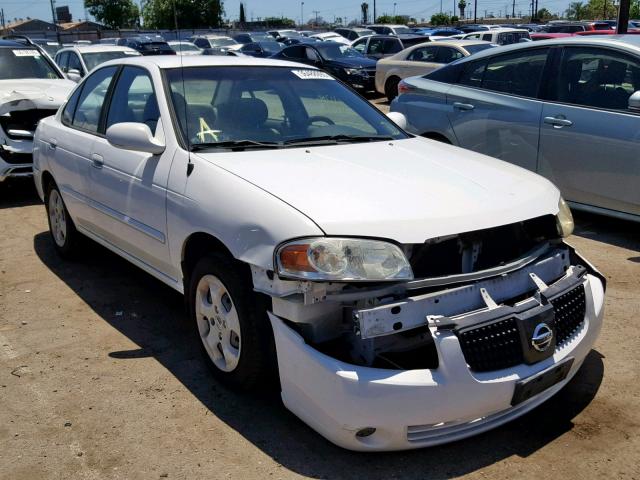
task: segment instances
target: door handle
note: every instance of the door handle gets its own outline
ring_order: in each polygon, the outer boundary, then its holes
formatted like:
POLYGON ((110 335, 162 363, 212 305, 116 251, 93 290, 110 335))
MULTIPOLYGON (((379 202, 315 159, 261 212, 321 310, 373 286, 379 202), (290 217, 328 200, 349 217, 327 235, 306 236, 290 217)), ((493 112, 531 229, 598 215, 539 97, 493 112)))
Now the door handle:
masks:
POLYGON ((55 150, 57 146, 57 140, 53 139, 50 139, 48 143, 48 149, 51 150, 55 150))
POLYGON ((458 109, 467 111, 472 110, 476 107, 475 106, 471 104, 459 102, 454 102, 453 105, 453 107, 458 109))
POLYGON ((98 169, 102 169, 104 164, 104 161, 102 156, 98 154, 92 154, 91 157, 92 166, 98 169))
POLYGON ((556 117, 544 117, 544 123, 551 125, 555 128, 561 128, 567 126, 572 126, 573 122, 567 119, 562 116, 558 116, 556 117))

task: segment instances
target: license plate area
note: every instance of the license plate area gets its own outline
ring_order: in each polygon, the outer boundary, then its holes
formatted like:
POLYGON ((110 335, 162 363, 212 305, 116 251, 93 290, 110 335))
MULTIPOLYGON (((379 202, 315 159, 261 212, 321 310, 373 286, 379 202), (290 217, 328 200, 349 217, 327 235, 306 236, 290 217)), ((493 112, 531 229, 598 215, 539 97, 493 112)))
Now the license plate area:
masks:
POLYGON ((566 378, 574 362, 574 358, 569 358, 545 370, 525 379, 518 381, 516 384, 511 402, 512 406, 519 404, 548 389, 566 378))

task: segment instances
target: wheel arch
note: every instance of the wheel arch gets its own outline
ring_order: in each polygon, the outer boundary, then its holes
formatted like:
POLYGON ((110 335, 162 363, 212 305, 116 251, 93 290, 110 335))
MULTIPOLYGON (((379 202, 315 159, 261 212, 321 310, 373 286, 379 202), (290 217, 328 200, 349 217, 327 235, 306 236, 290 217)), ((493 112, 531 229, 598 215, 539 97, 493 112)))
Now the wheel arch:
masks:
POLYGON ((199 259, 208 253, 220 253, 232 260, 236 260, 235 257, 222 241, 210 233, 200 231, 190 234, 183 243, 181 254, 181 266, 185 288, 187 287, 190 275, 199 259))
POLYGON ((41 184, 42 192, 46 195, 47 188, 49 184, 53 183, 55 186, 56 184, 55 180, 53 176, 48 170, 44 170, 41 175, 41 184))

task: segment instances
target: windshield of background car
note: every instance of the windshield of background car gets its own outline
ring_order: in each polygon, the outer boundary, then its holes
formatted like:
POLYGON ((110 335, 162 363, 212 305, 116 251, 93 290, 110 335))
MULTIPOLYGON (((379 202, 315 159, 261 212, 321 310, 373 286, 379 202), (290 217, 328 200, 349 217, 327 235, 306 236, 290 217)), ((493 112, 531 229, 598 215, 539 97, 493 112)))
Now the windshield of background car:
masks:
POLYGON ((163 51, 172 52, 173 54, 173 49, 165 42, 151 42, 147 43, 143 43, 141 44, 141 48, 146 51, 163 51))
POLYGON ((364 138, 379 137, 386 140, 407 138, 405 134, 365 100, 323 71, 294 67, 237 67, 208 66, 166 69, 167 84, 183 138, 189 139, 191 149, 199 144, 213 144, 223 142, 246 141, 263 142, 279 146, 310 141, 314 138, 339 136, 364 138))
POLYGON ((273 41, 266 41, 262 42, 259 42, 259 45, 264 51, 269 52, 277 53, 278 52, 283 48, 283 44, 273 41))
POLYGON ((362 58, 364 57, 360 52, 353 48, 349 46, 341 44, 336 43, 335 45, 331 45, 327 44, 323 45, 316 45, 316 47, 324 59, 329 60, 340 60, 346 58, 362 58))
POLYGON ((474 54, 487 49, 496 47, 499 45, 493 44, 476 44, 474 45, 463 45, 463 48, 470 54, 474 54))
POLYGON ((355 32, 359 39, 361 37, 374 35, 376 33, 372 30, 364 29, 365 30, 359 30, 355 32))
POLYGON ((193 44, 188 42, 181 42, 179 43, 169 43, 170 46, 176 51, 200 51, 200 48, 199 48, 193 44))
POLYGON ((9 79, 57 79, 62 78, 48 60, 35 48, 7 47, 9 48, 0 48, 0 79, 4 80, 9 79))
POLYGON ((392 30, 394 30, 395 34, 409 34, 413 33, 411 29, 407 27, 396 27, 392 30))
POLYGON ((86 65, 89 71, 93 69, 97 66, 103 63, 114 59, 133 56, 137 56, 141 55, 137 52, 131 51, 130 52, 124 51, 106 51, 104 52, 99 52, 83 53, 82 55, 86 65))
POLYGON ((61 47, 59 44, 51 44, 47 43, 49 44, 43 44, 39 46, 43 49, 53 58, 57 52, 61 47))

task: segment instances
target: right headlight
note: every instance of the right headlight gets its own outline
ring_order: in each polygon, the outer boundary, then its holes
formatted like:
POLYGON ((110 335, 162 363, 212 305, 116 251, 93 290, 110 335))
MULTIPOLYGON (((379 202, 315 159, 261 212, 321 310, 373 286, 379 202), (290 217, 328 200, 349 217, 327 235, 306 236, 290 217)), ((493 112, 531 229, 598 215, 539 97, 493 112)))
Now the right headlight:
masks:
POLYGON ((276 262, 279 275, 296 279, 334 281, 390 281, 409 280, 413 279, 413 273, 410 265, 401 249, 396 245, 385 241, 350 238, 319 237, 292 241, 280 246, 276 252, 276 262))
POLYGON ((562 197, 560 197, 558 207, 559 207, 559 211, 556 217, 556 223, 558 234, 563 238, 569 237, 572 233, 574 229, 574 222, 572 214, 570 208, 562 197))

